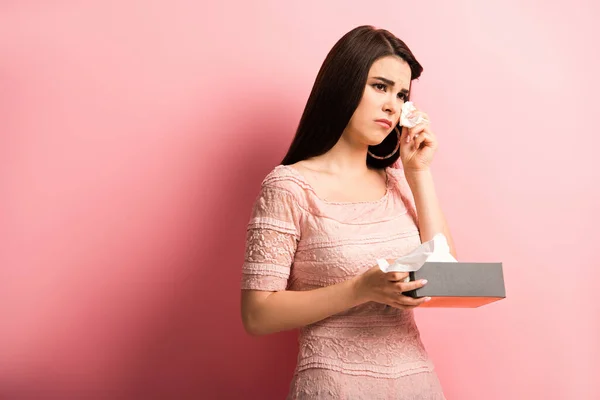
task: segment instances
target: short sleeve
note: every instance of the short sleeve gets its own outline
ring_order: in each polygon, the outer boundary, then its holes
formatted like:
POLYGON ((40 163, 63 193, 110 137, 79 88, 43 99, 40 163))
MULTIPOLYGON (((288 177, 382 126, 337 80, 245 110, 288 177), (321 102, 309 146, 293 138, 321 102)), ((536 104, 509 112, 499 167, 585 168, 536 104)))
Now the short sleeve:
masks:
POLYGON ((247 227, 245 257, 242 269, 242 277, 241 288, 268 291, 278 291, 286 289, 298 241, 300 237, 300 210, 294 198, 292 193, 282 188, 263 185, 259 194, 253 206, 250 220, 247 227))

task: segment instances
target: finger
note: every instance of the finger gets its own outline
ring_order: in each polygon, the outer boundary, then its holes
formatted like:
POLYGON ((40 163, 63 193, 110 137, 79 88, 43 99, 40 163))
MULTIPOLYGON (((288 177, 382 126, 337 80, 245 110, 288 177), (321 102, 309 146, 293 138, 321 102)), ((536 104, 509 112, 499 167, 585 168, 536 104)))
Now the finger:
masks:
POLYGON ((413 138, 412 146, 414 150, 418 150, 420 145, 420 143, 419 141, 422 134, 422 133, 420 134, 415 134, 413 138))
POLYGON ((423 279, 421 280, 406 282, 398 282, 396 283, 397 289, 401 292, 405 292, 413 290, 424 287, 427 283, 427 280, 423 279))
POLYGON ((403 281, 407 276, 408 278, 409 274, 408 272, 389 272, 387 273, 388 277, 388 280, 392 282, 398 282, 403 281))
POLYGON ((427 129, 422 134, 418 135, 415 139, 415 144, 416 148, 420 147, 423 142, 427 146, 431 146, 435 145, 436 140, 434 135, 431 131, 427 129))
POLYGON ((421 123, 409 129, 409 133, 408 142, 409 142, 420 136, 427 128, 427 124, 425 124, 421 123))
POLYGON ((399 309, 406 310, 410 310, 415 308, 418 306, 412 306, 399 304, 395 304, 394 307, 399 309))
POLYGON ((406 296, 401 295, 398 299, 397 302, 399 305, 406 306, 416 307, 422 304, 431 300, 431 298, 429 297, 414 298, 406 296))
POLYGON ((414 145, 415 149, 419 149, 422 143, 428 140, 428 136, 427 132, 424 131, 419 134, 415 135, 414 140, 414 145))
POLYGON ((407 143, 411 142, 410 141, 410 129, 404 126, 402 128, 401 138, 401 142, 403 140, 407 143))
POLYGON ((411 135, 419 134, 426 130, 428 128, 428 124, 426 123, 420 123, 411 128, 410 127, 410 131, 411 135))

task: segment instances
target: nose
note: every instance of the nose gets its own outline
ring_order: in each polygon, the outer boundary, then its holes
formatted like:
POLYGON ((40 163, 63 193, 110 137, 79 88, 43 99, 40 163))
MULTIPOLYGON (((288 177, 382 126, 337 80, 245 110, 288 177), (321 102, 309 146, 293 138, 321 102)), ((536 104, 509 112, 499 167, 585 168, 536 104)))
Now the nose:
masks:
POLYGON ((397 99, 393 98, 387 98, 385 103, 383 105, 383 111, 391 115, 394 115, 399 111, 400 107, 400 103, 397 99))

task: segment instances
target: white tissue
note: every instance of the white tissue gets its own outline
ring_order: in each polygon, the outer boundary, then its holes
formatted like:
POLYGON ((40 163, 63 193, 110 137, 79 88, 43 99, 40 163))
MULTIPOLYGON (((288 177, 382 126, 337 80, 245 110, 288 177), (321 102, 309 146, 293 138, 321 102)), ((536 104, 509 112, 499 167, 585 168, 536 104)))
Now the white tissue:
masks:
POLYGON ((416 112, 416 108, 412 102, 408 101, 403 104, 401 114, 400 121, 400 125, 404 127, 411 128, 421 123, 425 122, 429 122, 423 115, 416 112))
POLYGON ((397 259, 390 265, 386 259, 378 259, 377 264, 383 272, 410 272, 419 270, 425 262, 458 262, 450 253, 450 249, 446 237, 440 233, 434 236, 430 241, 423 243, 410 253, 397 259))

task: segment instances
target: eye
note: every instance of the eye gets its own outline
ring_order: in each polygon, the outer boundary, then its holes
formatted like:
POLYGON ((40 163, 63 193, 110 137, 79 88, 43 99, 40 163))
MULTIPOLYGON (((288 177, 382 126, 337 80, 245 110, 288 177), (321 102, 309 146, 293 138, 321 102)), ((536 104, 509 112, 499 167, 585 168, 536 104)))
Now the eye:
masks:
POLYGON ((373 87, 379 90, 385 91, 386 87, 386 85, 381 83, 377 83, 373 84, 373 87))
POLYGON ((406 101, 408 97, 408 95, 406 93, 402 92, 398 94, 398 97, 402 99, 404 101, 406 101))

